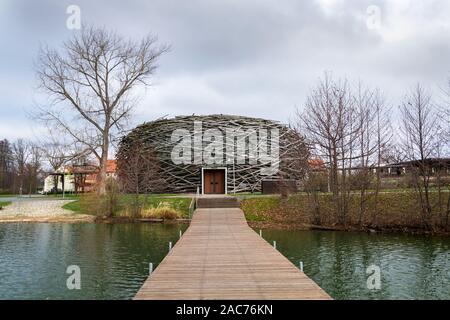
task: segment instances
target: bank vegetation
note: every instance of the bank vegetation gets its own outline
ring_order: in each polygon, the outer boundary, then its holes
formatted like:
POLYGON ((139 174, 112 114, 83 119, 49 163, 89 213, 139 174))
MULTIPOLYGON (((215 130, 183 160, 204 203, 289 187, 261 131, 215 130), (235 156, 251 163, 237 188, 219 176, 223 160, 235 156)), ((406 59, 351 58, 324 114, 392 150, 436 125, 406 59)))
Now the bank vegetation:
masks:
POLYGON ((398 109, 390 108, 380 90, 366 87, 360 82, 353 86, 347 79, 335 79, 332 74, 326 72, 309 95, 304 108, 298 110, 292 124, 309 142, 312 157, 323 160, 323 167, 309 166, 303 183, 304 195, 285 196, 280 199, 262 199, 246 201, 243 206, 249 216, 266 217, 271 213, 264 209, 255 213, 248 205, 260 206, 255 201, 266 202, 274 213, 270 220, 277 220, 282 215, 286 222, 306 223, 320 227, 368 229, 413 229, 425 232, 449 232, 450 198, 450 181, 448 163, 443 156, 448 154, 450 146, 449 104, 445 102, 438 104, 432 97, 430 92, 419 83, 411 89, 398 109), (383 164, 406 162, 410 164, 399 180, 403 185, 390 192, 384 190, 385 179, 382 175, 383 164), (444 160, 436 166, 430 166, 430 159, 444 160), (400 119, 392 124, 391 118, 400 119))

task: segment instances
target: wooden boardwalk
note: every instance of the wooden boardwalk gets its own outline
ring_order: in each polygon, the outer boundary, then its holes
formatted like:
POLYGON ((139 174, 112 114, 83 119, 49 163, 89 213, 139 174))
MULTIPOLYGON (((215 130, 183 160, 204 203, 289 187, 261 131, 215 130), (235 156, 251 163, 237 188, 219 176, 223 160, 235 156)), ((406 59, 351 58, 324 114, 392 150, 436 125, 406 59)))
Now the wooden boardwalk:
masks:
POLYGON ((170 252, 146 281, 136 295, 135 299, 177 300, 198 299, 247 299, 252 300, 275 299, 330 299, 329 295, 325 293, 322 289, 248 226, 243 213, 239 208, 214 208, 210 209, 196 209, 191 224, 188 229, 170 252))

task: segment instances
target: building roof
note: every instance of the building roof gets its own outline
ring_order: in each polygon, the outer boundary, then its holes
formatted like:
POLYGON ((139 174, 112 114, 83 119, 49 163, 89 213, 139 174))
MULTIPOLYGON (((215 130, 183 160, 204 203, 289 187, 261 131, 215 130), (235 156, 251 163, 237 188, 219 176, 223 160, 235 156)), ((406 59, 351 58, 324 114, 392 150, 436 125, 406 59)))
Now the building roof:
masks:
MULTIPOLYGON (((62 175, 64 170, 66 174, 95 174, 99 171, 98 165, 90 163, 86 163, 84 164, 69 166, 65 166, 60 168, 55 172, 51 172, 47 174, 51 175, 62 175)), ((111 159, 107 160, 106 172, 109 173, 115 173, 117 169, 117 161, 114 159, 111 159)))
POLYGON ((117 170, 117 161, 112 159, 111 160, 107 160, 107 164, 106 169, 107 173, 115 173, 117 170))
MULTIPOLYGON (((428 158, 423 160, 423 164, 425 165, 432 166, 450 166, 450 158, 428 158)), ((421 160, 412 160, 408 161, 405 161, 383 165, 383 167, 402 167, 417 166, 421 164, 421 160)))
POLYGON ((313 169, 325 169, 325 164, 323 160, 319 158, 311 158, 313 159, 309 159, 308 162, 309 166, 313 169))

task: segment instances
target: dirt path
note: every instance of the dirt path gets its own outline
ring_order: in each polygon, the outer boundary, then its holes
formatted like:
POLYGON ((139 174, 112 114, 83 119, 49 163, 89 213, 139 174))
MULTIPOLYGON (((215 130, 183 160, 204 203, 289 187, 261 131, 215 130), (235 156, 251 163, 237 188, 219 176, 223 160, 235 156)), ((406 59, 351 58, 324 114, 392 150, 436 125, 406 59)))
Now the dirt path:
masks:
POLYGON ((71 202, 74 200, 58 200, 36 199, 29 199, 25 200, 21 200, 13 201, 11 204, 0 210, 0 222, 74 222, 93 221, 94 217, 89 215, 75 214, 72 211, 61 208, 66 204, 71 202))

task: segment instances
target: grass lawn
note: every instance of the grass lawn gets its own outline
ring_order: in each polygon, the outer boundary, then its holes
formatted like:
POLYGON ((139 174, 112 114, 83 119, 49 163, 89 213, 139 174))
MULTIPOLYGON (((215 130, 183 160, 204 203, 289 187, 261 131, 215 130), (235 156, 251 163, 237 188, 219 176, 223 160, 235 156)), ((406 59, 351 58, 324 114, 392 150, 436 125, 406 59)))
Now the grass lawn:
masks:
MULTIPOLYGON (((144 208, 155 208, 159 206, 166 206, 174 209, 180 212, 183 217, 189 217, 189 207, 191 202, 191 198, 172 197, 171 194, 169 198, 167 194, 156 194, 154 195, 149 195, 146 201, 144 208)), ((128 203, 132 202, 134 195, 122 195, 121 202, 122 205, 126 205, 128 203)), ((146 195, 141 195, 142 199, 146 195)))
MULTIPOLYGON (((318 214, 321 226, 335 226, 338 222, 335 210, 335 205, 331 194, 320 193, 316 202, 305 194, 295 194, 286 199, 277 196, 244 198, 241 202, 241 207, 248 221, 272 223, 289 225, 294 224, 316 224, 315 219, 318 214)), ((420 228, 422 225, 421 208, 415 192, 402 190, 394 192, 380 192, 379 197, 379 202, 375 205, 375 199, 373 195, 367 197, 364 203, 364 211, 361 216, 362 224, 383 228, 420 228)), ((430 222, 437 227, 445 216, 445 210, 450 192, 443 192, 440 206, 437 192, 430 192, 430 199, 433 215, 430 222)), ((346 214, 347 225, 358 227, 360 215, 361 201, 359 194, 353 192, 348 200, 346 214)))
MULTIPOLYGON (((64 199, 79 199, 80 195, 79 194, 75 194, 69 193, 64 195, 64 199)), ((47 195, 44 196, 50 199, 63 199, 63 198, 62 194, 49 194, 47 195)))
MULTIPOLYGON (((185 218, 189 217, 189 207, 191 202, 191 198, 187 198, 167 197, 173 195, 165 194, 162 195, 158 194, 153 195, 149 195, 146 201, 144 208, 155 208, 163 206, 172 208, 179 212, 181 216, 185 218)), ((64 209, 70 210, 76 213, 84 214, 82 202, 79 198, 63 206, 64 209)), ((122 209, 126 206, 133 201, 133 195, 128 194, 126 195, 121 195, 119 205, 122 209)), ((116 216, 121 216, 123 210, 119 210, 116 216)), ((145 195, 140 195, 141 199, 144 199, 145 195)))
MULTIPOLYGON (((82 194, 65 193, 65 198, 70 199, 79 199, 82 194)), ((176 194, 153 194, 150 196, 155 197, 175 197, 178 195, 176 194)), ((62 194, 49 194, 45 196, 49 198, 55 198, 62 199, 62 194)), ((133 196, 128 194, 127 195, 123 195, 123 197, 127 198, 133 196)))
MULTIPOLYGON (((252 192, 254 193, 248 192, 239 192, 241 193, 236 193, 236 196, 253 196, 262 195, 262 193, 260 192, 252 192)), ((231 196, 235 195, 234 194, 230 193, 232 194, 227 194, 231 196)))
POLYGON ((243 199, 241 203, 241 207, 245 214, 247 221, 268 221, 272 220, 272 212, 279 208, 280 204, 280 196, 269 196, 267 197, 259 197, 243 199))
POLYGON ((260 192, 253 192, 255 193, 247 192, 241 192, 243 193, 229 194, 226 195, 230 196, 234 196, 240 199, 244 199, 258 197, 264 196, 263 197, 269 196, 267 194, 263 194, 260 192))
POLYGON ((71 202, 64 205, 62 208, 65 209, 72 211, 75 213, 83 213, 81 211, 80 201, 78 200, 71 202))
POLYGON ((0 208, 6 207, 6 206, 11 204, 11 202, 4 202, 0 201, 0 208))

